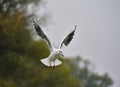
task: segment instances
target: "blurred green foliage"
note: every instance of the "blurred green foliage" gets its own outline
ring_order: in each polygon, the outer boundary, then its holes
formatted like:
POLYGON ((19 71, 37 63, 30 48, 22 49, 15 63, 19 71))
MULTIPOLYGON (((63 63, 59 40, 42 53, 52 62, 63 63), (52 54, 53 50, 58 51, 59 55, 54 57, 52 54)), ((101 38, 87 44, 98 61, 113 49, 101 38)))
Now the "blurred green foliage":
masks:
POLYGON ((25 0, 27 1, 21 0, 1 0, 0 5, 0 87, 83 87, 107 87, 112 84, 112 81, 107 74, 100 76, 97 74, 89 72, 89 70, 85 67, 82 68, 78 66, 78 62, 76 62, 76 60, 80 58, 76 58, 73 60, 65 60, 63 64, 59 66, 54 69, 44 66, 39 60, 48 56, 50 52, 49 51, 47 45, 43 40, 37 41, 33 40, 30 33, 31 31, 32 30, 28 28, 28 22, 29 16, 25 16, 27 15, 25 12, 27 6, 32 3, 37 3, 37 1, 43 2, 41 1, 43 0, 35 0, 35 2, 32 0, 25 0), (98 80, 102 81, 100 82, 99 82, 101 86, 96 85, 98 80), (86 82, 83 81, 85 80, 86 82))
POLYGON ((94 66, 90 67, 92 64, 89 60, 83 60, 81 57, 77 56, 79 57, 68 59, 66 59, 66 61, 69 67, 71 67, 71 71, 74 76, 80 80, 81 80, 82 86, 85 87, 109 87, 113 84, 113 80, 111 79, 107 73, 103 74, 104 75, 100 75, 96 73, 95 73, 93 69, 95 69, 95 67, 94 66))

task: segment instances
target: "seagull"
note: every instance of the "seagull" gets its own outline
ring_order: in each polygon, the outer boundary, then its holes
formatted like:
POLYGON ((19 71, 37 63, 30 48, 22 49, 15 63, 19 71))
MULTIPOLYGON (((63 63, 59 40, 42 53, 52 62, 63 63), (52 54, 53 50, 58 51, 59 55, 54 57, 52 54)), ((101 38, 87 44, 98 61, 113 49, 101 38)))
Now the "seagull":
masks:
POLYGON ((73 31, 69 33, 66 37, 63 38, 65 39, 63 39, 58 47, 59 48, 56 48, 53 46, 48 38, 48 36, 46 34, 37 23, 33 18, 33 23, 35 30, 39 37, 40 35, 41 39, 45 40, 45 41, 47 44, 50 51, 50 55, 46 58, 40 60, 43 64, 49 67, 53 67, 54 69, 54 67, 62 64, 62 62, 57 58, 62 57, 64 57, 63 53, 61 49, 63 46, 63 45, 68 46, 68 45, 71 41, 73 38, 74 34, 76 30, 76 25, 73 31))

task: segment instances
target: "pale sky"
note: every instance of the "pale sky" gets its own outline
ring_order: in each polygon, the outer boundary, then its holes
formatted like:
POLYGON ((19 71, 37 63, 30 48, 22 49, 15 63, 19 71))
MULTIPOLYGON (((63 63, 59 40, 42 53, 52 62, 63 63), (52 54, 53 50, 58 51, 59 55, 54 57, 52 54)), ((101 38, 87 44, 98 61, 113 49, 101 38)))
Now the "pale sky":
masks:
POLYGON ((120 67, 119 69, 120 63, 120 37, 120 0, 47 0, 47 7, 46 7, 51 13, 52 17, 46 30, 54 44, 57 46, 62 39, 67 33, 73 29, 74 29, 74 26, 77 25, 77 29, 74 37, 72 41, 69 45, 68 47, 64 47, 63 51, 65 56, 74 56, 79 55, 83 57, 83 59, 87 59, 91 61, 95 64, 96 68, 96 72, 102 73, 108 72, 114 81, 114 83, 113 87, 120 87, 120 67))

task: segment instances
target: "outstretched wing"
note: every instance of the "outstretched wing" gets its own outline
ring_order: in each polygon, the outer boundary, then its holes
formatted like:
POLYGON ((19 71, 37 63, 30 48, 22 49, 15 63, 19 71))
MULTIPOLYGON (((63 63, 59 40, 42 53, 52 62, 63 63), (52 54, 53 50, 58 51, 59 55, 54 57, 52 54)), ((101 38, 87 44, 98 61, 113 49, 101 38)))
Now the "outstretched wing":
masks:
POLYGON ((33 24, 38 35, 47 42, 48 46, 51 52, 53 49, 53 48, 47 36, 43 30, 41 28, 35 21, 33 18, 33 23, 35 24, 33 24))
POLYGON ((74 35, 76 28, 76 27, 75 25, 75 29, 64 38, 61 43, 59 47, 61 49, 64 43, 65 47, 66 46, 70 43, 74 35))

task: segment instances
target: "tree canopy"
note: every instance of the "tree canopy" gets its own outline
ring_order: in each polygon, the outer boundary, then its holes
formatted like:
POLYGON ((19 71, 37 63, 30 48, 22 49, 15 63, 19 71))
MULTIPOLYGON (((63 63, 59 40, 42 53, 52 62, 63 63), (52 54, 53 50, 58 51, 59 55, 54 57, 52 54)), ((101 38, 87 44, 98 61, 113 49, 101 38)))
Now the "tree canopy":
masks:
POLYGON ((113 84, 113 80, 109 77, 108 73, 106 73, 102 75, 100 75, 90 70, 89 67, 91 63, 89 60, 84 60, 80 57, 75 57, 77 58, 74 58, 66 60, 67 63, 70 68, 71 66, 71 72, 72 72, 74 76, 80 80, 81 80, 82 84, 83 87, 109 87, 113 84))

